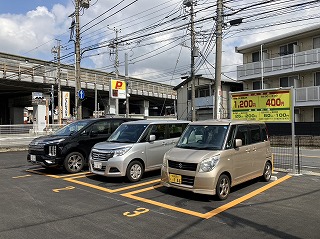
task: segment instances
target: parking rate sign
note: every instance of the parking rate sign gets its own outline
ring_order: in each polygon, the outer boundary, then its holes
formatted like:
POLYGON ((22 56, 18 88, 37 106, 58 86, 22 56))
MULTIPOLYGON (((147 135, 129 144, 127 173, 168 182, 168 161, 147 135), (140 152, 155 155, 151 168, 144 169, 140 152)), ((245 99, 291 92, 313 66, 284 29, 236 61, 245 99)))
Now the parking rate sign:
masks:
POLYGON ((232 103, 232 119, 251 120, 255 120, 267 122, 291 122, 292 114, 291 93, 290 89, 284 90, 276 90, 267 90, 247 92, 243 92, 231 93, 232 103))

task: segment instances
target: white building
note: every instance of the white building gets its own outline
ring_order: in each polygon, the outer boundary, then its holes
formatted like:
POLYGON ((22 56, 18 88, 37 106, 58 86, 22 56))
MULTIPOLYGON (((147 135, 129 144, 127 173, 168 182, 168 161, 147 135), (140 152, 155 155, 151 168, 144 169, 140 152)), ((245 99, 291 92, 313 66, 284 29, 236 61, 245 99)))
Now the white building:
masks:
POLYGON ((235 48, 236 52, 243 54, 243 65, 237 67, 237 80, 243 83, 243 90, 252 90, 261 89, 263 84, 263 89, 285 87, 294 87, 295 97, 295 101, 294 105, 295 111, 295 122, 320 122, 320 24, 300 30, 288 33, 268 39, 235 48))

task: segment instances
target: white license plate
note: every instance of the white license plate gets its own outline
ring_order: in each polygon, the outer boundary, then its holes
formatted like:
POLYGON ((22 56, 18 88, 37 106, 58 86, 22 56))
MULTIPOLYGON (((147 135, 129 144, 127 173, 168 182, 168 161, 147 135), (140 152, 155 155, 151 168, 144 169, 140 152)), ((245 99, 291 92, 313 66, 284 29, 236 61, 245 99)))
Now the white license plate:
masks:
POLYGON ((99 169, 103 168, 102 167, 102 163, 100 162, 94 162, 94 168, 99 169))
POLYGON ((30 155, 30 159, 32 162, 36 162, 36 155, 30 155))

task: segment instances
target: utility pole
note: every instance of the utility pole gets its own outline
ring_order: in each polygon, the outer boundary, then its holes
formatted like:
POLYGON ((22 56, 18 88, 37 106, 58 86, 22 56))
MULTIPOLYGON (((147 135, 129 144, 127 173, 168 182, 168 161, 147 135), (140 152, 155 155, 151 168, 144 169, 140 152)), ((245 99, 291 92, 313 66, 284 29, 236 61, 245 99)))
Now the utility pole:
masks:
POLYGON ((216 49, 215 70, 215 93, 214 91, 215 97, 214 113, 213 117, 216 119, 220 119, 221 117, 221 93, 222 95, 221 88, 221 77, 222 57, 222 30, 223 20, 222 16, 223 8, 223 0, 217 0, 217 10, 216 31, 216 49))
POLYGON ((195 68, 194 64, 195 60, 195 42, 194 23, 194 1, 192 0, 184 0, 183 3, 185 6, 190 7, 190 17, 191 27, 190 31, 191 37, 191 71, 190 75, 191 85, 191 114, 192 112, 191 119, 192 121, 196 121, 195 101, 195 68))
POLYGON ((126 91, 126 118, 130 117, 129 116, 129 103, 128 88, 128 55, 129 54, 125 53, 125 75, 126 91))
POLYGON ((81 102, 78 93, 81 89, 80 69, 80 20, 79 14, 80 8, 80 0, 75 0, 75 49, 75 82, 76 80, 75 89, 75 115, 77 120, 81 119, 82 117, 81 102))

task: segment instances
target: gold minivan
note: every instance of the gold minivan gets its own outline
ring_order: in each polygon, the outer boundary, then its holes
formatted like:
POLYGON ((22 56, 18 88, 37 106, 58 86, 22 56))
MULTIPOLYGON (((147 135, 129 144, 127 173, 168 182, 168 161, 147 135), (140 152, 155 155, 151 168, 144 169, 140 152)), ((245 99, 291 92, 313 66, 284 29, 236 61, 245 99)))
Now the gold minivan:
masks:
POLYGON ((269 181, 272 174, 272 153, 265 123, 256 121, 222 120, 207 120, 205 121, 198 121, 190 123, 181 136, 176 146, 170 150, 164 155, 163 164, 161 170, 161 184, 164 186, 190 191, 201 194, 215 195, 219 200, 223 200, 227 198, 230 192, 231 187, 260 176, 265 181, 269 181))

